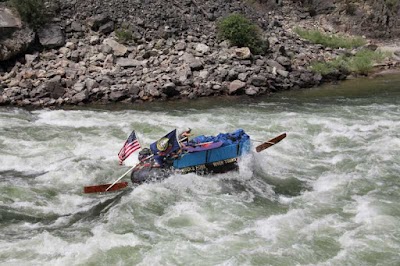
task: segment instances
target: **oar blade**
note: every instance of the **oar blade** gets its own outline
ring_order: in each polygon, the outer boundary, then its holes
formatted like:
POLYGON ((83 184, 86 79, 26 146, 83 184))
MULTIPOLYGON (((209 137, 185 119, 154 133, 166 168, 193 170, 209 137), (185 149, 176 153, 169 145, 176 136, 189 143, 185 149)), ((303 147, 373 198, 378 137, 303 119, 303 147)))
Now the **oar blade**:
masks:
POLYGON ((256 149, 257 152, 260 152, 279 142, 287 136, 286 133, 284 133, 272 139, 257 146, 256 149))
POLYGON ((109 192, 119 190, 124 188, 128 186, 128 182, 121 182, 114 184, 111 188, 110 185, 112 184, 105 184, 92 186, 88 186, 84 187, 84 193, 96 193, 109 192), (108 190, 106 189, 109 187, 110 187, 108 190))

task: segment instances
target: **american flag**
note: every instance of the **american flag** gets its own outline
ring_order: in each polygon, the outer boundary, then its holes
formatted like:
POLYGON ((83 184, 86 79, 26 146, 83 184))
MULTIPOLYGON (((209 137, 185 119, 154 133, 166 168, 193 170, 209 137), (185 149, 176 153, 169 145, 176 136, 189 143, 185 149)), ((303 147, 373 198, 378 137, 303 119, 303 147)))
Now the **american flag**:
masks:
POLYGON ((140 145, 140 144, 136 136, 135 131, 132 131, 132 132, 126 141, 121 149, 118 154, 118 159, 119 157, 120 165, 126 159, 135 151, 141 148, 140 145))

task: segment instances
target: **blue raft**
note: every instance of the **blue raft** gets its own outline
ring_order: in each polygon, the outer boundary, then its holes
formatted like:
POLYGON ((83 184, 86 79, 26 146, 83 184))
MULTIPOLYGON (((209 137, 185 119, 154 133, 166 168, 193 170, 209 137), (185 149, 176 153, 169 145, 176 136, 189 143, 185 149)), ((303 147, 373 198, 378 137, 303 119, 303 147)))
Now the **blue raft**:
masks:
POLYGON ((216 136, 200 136, 196 137, 187 143, 187 146, 183 148, 181 153, 175 158, 167 158, 167 162, 163 168, 155 168, 151 162, 146 162, 133 169, 131 177, 133 183, 141 183, 149 181, 162 179, 167 177, 174 172, 185 173, 195 172, 199 174, 220 173, 238 169, 237 163, 238 158, 250 152, 250 138, 241 128, 231 133, 222 133, 216 136))

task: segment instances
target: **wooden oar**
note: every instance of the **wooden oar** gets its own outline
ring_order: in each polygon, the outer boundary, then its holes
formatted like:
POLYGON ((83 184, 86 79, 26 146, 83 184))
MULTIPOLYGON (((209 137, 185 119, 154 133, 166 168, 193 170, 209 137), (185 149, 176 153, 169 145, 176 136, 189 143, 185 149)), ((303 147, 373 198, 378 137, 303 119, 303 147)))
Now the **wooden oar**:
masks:
POLYGON ((104 184, 100 185, 88 186, 84 187, 84 193, 98 193, 111 191, 115 191, 121 189, 122 189, 128 186, 128 182, 122 182, 118 183, 113 184, 115 185, 110 184, 104 184), (111 189, 110 186, 110 185, 112 185, 111 189), (110 188, 108 190, 107 189, 107 188, 110 188))
POLYGON ((259 152, 260 152, 279 142, 287 136, 286 133, 284 133, 280 135, 261 144, 256 147, 256 151, 259 152))
POLYGON ((151 155, 147 157, 134 166, 133 166, 126 172, 117 179, 111 184, 106 184, 91 186, 84 187, 84 193, 98 193, 112 191, 118 190, 126 187, 128 184, 129 183, 125 182, 116 183, 120 180, 138 165, 142 162, 153 157, 155 155, 151 155))

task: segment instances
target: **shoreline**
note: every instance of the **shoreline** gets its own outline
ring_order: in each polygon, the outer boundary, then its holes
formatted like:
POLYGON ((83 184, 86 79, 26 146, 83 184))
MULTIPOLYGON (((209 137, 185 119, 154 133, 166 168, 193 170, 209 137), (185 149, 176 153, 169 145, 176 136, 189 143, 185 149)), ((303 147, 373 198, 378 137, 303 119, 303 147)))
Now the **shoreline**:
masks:
MULTIPOLYGON (((313 87, 323 84, 353 78, 353 75, 340 70, 325 77, 308 69, 311 63, 317 61, 328 61, 350 53, 356 53, 356 49, 335 49, 312 43, 299 37, 292 29, 296 19, 291 19, 291 13, 284 14, 280 11, 272 11, 265 14, 239 1, 233 1, 224 11, 215 10, 212 17, 206 12, 189 11, 200 24, 188 25, 186 29, 172 34, 168 31, 160 35, 142 21, 137 22, 141 29, 150 31, 149 36, 140 35, 133 41, 124 43, 118 42, 115 20, 106 13, 111 10, 105 9, 104 14, 93 15, 89 6, 85 6, 86 10, 82 10, 82 19, 71 17, 67 2, 59 15, 58 22, 54 21, 42 30, 52 37, 46 39, 46 46, 41 38, 44 34, 38 34, 44 49, 25 55, 15 62, 14 66, 0 70, 0 105, 40 108, 54 106, 77 106, 91 104, 110 104, 120 102, 126 104, 141 104, 146 102, 191 99, 229 95, 246 95, 250 97, 257 97, 282 91, 313 87), (215 18, 229 13, 232 8, 254 15, 253 19, 263 31, 268 45, 268 51, 262 55, 255 55, 246 47, 239 48, 230 46, 228 42, 218 39, 215 18)), ((400 69, 400 61, 393 60, 378 66, 387 70, 378 70, 369 76, 380 75, 389 69, 400 69)), ((207 2, 203 2, 204 7, 214 10, 207 2)), ((175 6, 164 4, 173 10, 175 6)))

